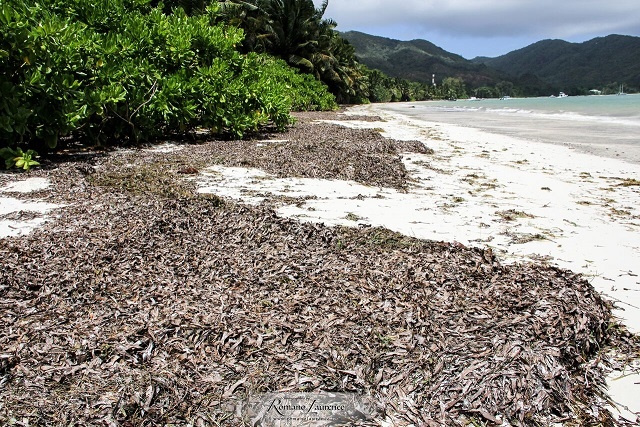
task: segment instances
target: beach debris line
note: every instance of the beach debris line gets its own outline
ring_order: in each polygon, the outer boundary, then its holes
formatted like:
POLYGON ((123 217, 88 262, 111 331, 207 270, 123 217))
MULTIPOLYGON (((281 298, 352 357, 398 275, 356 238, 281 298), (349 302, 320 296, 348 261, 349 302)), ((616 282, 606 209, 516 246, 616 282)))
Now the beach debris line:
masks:
MULTIPOLYGON (((216 148, 216 163, 227 166, 238 166, 252 168, 259 168, 278 177, 299 177, 350 180, 369 185, 405 189, 408 184, 408 174, 399 154, 403 152, 409 152, 429 154, 432 150, 419 141, 399 141, 382 137, 379 133, 366 129, 352 129, 328 123, 319 123, 313 119, 331 118, 333 113, 297 113, 298 124, 284 134, 278 142, 258 145, 253 141, 240 141, 232 143, 220 143, 216 148)), ((361 116, 339 115, 343 117, 361 120, 361 116)))
MULTIPOLYGON (((3 239, 0 252, 4 265, 0 273, 0 391, 3 396, 0 421, 28 420, 30 424, 241 424, 228 409, 230 403, 247 398, 250 394, 282 391, 359 393, 373 397, 378 418, 399 425, 477 425, 506 423, 525 425, 586 425, 613 423, 607 410, 602 363, 609 348, 626 345, 629 353, 638 351, 633 337, 614 325, 609 306, 587 281, 569 271, 536 264, 502 266, 490 251, 459 244, 418 240, 380 228, 329 227, 280 218, 268 207, 251 207, 200 195, 179 171, 188 159, 177 153, 140 153, 115 152, 97 162, 94 174, 85 177, 72 161, 46 171, 62 202, 71 201, 56 221, 20 239, 3 239)), ((190 149, 210 158, 221 157, 218 143, 212 142, 190 149)), ((291 167, 303 174, 317 170, 303 156, 290 158, 291 167)), ((318 157, 333 151, 328 137, 326 153, 318 142, 318 157)), ((389 164, 369 169, 368 173, 386 173, 389 164)))

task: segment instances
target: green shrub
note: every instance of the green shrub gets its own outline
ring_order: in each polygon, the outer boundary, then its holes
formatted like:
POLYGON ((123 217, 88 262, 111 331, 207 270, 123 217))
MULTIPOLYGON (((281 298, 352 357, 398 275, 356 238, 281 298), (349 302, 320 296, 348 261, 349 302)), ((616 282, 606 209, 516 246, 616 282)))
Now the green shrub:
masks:
POLYGON ((290 109, 326 109, 335 107, 335 101, 322 84, 289 68, 284 62, 256 54, 242 55, 235 48, 244 38, 241 30, 215 23, 217 14, 215 5, 198 16, 187 16, 180 8, 167 16, 160 7, 152 8, 148 0, 45 0, 34 5, 20 0, 10 0, 0 6, 0 146, 54 147, 61 141, 72 139, 105 144, 126 141, 150 140, 169 133, 186 132, 202 127, 239 136, 269 123, 281 129, 291 122, 290 109))
POLYGON ((28 171, 32 167, 41 165, 38 161, 34 160, 38 155, 35 151, 30 149, 25 152, 19 147, 15 149, 12 149, 8 147, 0 148, 0 158, 5 159, 5 166, 8 170, 13 167, 28 171))
POLYGON ((284 98, 294 111, 323 111, 337 108, 335 97, 327 91, 325 86, 321 84, 311 75, 302 73, 289 67, 285 61, 273 58, 268 55, 247 54, 249 62, 246 66, 250 69, 258 70, 250 81, 254 85, 253 90, 257 91, 262 90, 271 101, 270 105, 276 103, 284 98))

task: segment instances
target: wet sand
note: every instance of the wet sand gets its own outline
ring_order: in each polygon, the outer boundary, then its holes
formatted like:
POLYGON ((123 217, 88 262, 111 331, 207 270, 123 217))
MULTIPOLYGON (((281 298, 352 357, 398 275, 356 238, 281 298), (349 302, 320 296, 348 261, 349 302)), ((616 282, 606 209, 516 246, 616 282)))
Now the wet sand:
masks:
MULTIPOLYGON (((449 107, 433 108, 431 102, 402 103, 384 104, 384 109, 391 113, 401 114, 407 118, 426 120, 444 125, 455 125, 467 128, 482 130, 493 134, 537 142, 543 142, 563 146, 579 152, 640 164, 640 117, 625 117, 591 116, 567 112, 554 114, 527 108, 527 103, 540 100, 513 100, 506 101, 489 100, 475 101, 461 100, 449 103, 449 107)), ((585 103, 589 102, 598 105, 599 97, 578 97, 585 103)), ((556 108, 562 111, 564 100, 555 100, 556 108)), ((629 101, 640 100, 640 95, 625 97, 629 101)), ((638 104, 637 111, 640 111, 640 102, 633 102, 638 104)))

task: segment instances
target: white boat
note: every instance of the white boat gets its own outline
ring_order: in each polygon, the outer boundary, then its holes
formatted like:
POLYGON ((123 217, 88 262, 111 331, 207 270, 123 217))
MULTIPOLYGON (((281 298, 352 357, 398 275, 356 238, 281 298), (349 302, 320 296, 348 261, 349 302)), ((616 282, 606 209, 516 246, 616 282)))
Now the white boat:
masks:
POLYGON ((619 95, 628 95, 624 92, 624 88, 623 85, 620 85, 620 89, 618 93, 616 94, 619 95))
POLYGON ((567 97, 569 96, 563 92, 560 92, 558 96, 558 98, 562 98, 567 97))

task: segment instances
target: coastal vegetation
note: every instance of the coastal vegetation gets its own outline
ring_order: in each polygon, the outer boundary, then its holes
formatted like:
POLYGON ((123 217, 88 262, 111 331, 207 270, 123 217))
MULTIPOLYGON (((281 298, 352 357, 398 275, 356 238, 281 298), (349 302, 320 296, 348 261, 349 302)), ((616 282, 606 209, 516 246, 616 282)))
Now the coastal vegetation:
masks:
POLYGON ((619 88, 618 80, 628 82, 626 89, 632 93, 640 83, 631 78, 638 73, 618 60, 615 51, 638 52, 627 48, 638 41, 634 37, 612 36, 583 44, 570 56, 566 42, 545 41, 500 58, 477 58, 472 62, 423 40, 404 42, 354 32, 338 33, 335 22, 324 17, 328 1, 316 8, 312 0, 103 0, 95 4, 87 0, 43 0, 35 4, 24 0, 9 0, 0 4, 0 147, 45 152, 79 143, 93 146, 138 143, 169 136, 182 137, 203 133, 237 138, 269 127, 281 130, 293 122, 291 111, 335 109, 338 104, 494 97, 545 95, 558 92, 558 87, 570 94, 581 94, 595 88, 601 93, 615 93, 619 88), (599 67, 610 75, 611 82, 595 85, 604 78, 590 71, 599 67), (594 52, 594 64, 585 64, 584 46, 594 52), (540 70, 531 67, 540 61, 540 51, 550 58, 540 70), (569 78, 576 84, 571 87, 560 86, 569 78))
POLYGON ((12 149, 8 147, 3 147, 0 151, 0 158, 4 159, 6 168, 8 169, 13 167, 25 170, 29 170, 31 167, 40 165, 40 163, 33 159, 38 155, 35 151, 30 149, 25 152, 20 148, 12 149))
POLYGON ((177 133, 185 134, 201 128, 238 137, 265 126, 282 129, 292 122, 290 110, 323 110, 336 108, 335 100, 325 85, 310 75, 299 72, 278 58, 255 52, 241 53, 237 48, 245 39, 242 30, 223 23, 221 9, 215 1, 196 14, 189 15, 181 8, 173 8, 167 15, 162 4, 154 5, 150 0, 106 0, 96 3, 85 0, 47 0, 34 4, 21 0, 13 0, 0 5, 0 146, 43 149, 59 147, 73 141, 103 144, 144 141, 177 133))
POLYGON ((11 0, 0 4, 0 147, 45 151, 73 144, 105 145, 138 143, 172 135, 188 135, 201 130, 237 138, 266 127, 282 129, 293 122, 291 110, 332 110, 340 103, 426 99, 432 96, 423 85, 389 77, 358 62, 353 47, 334 30, 336 23, 323 17, 327 2, 317 9, 311 0, 210 1, 206 0, 104 0, 95 4, 86 0, 46 0, 33 4, 24 0, 11 0))

